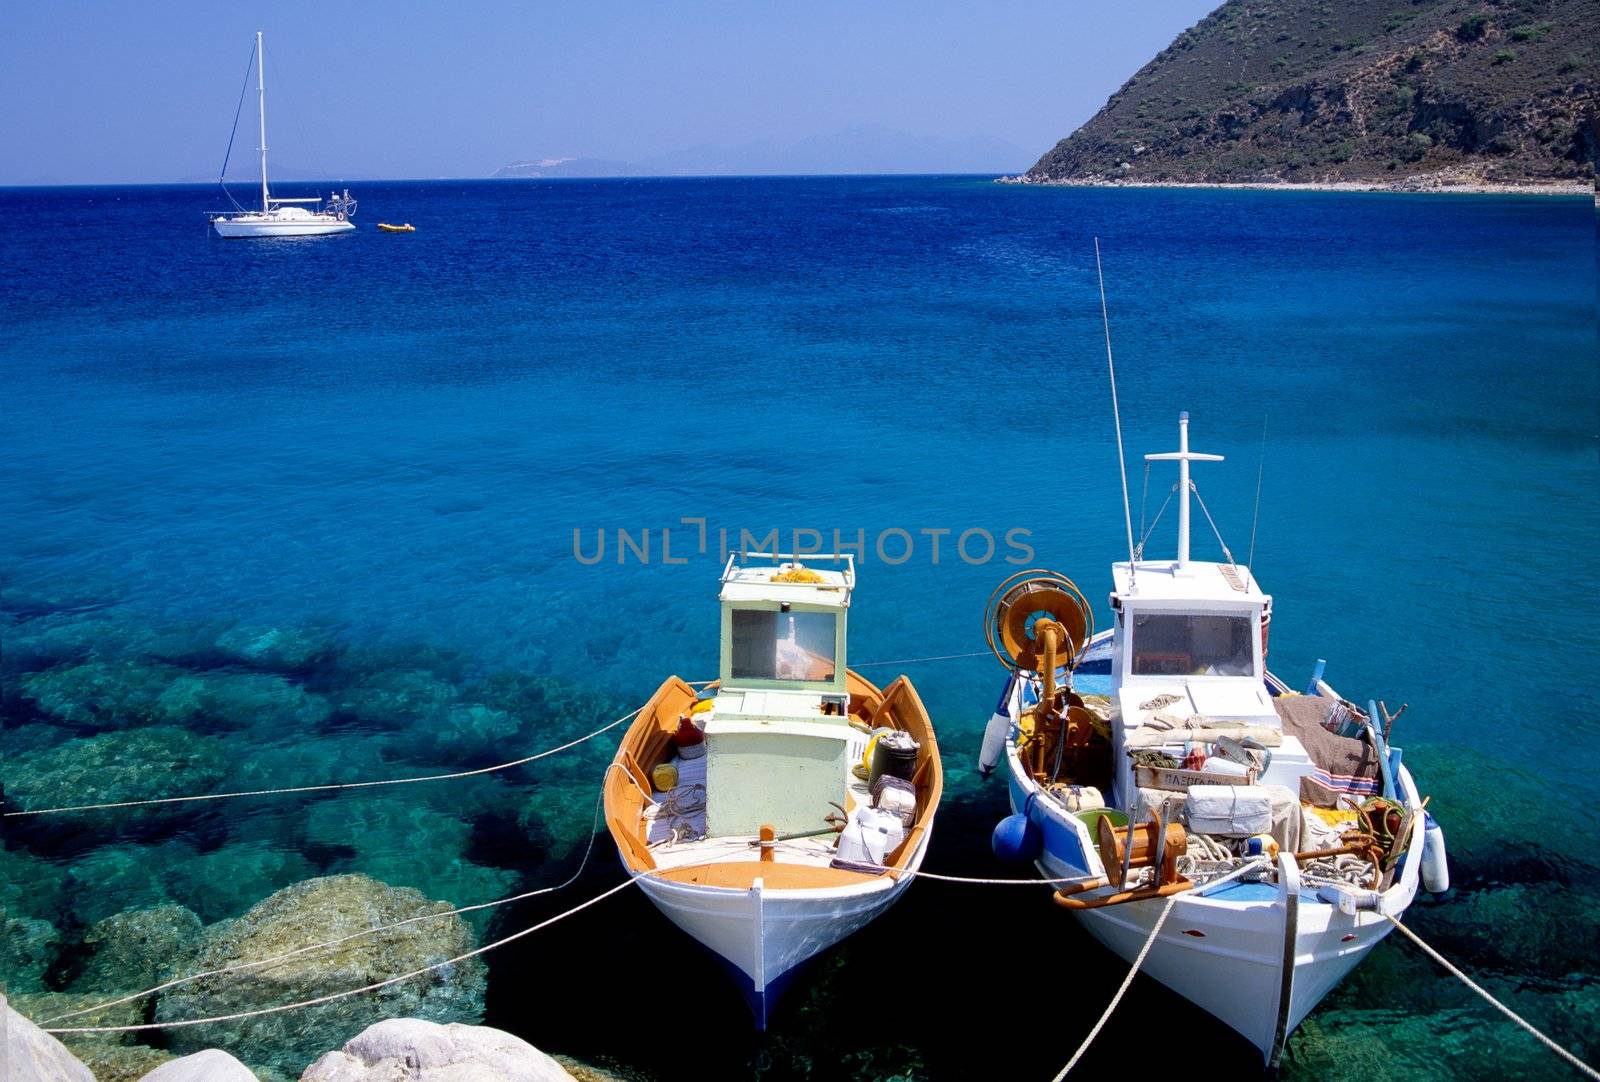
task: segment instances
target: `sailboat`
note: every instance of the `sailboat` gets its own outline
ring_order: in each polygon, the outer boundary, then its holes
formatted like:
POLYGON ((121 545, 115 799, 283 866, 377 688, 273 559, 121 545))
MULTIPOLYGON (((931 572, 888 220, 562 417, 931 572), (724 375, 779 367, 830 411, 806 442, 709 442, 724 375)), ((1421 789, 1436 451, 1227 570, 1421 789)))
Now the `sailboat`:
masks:
POLYGON ((942 767, 934 731, 918 694, 903 674, 882 690, 846 666, 846 622, 855 579, 854 555, 805 557, 815 568, 788 554, 734 553, 721 575, 721 679, 702 689, 670 676, 645 704, 622 741, 603 783, 606 822, 626 870, 663 914, 724 961, 750 1002, 757 1028, 765 1029, 774 1001, 802 963, 874 920, 908 888, 926 853, 942 791, 942 767))
MULTIPOLYGON (((1392 929, 1420 890, 1445 891, 1449 882, 1442 830, 1427 812, 1399 748, 1387 744, 1394 715, 1373 701, 1362 709, 1329 686, 1320 662, 1300 692, 1265 668, 1273 599, 1225 547, 1223 562, 1194 561, 1190 549, 1190 463, 1221 458, 1190 451, 1186 413, 1179 415, 1179 451, 1149 455, 1146 460, 1178 462, 1176 559, 1148 560, 1129 529, 1130 559, 1112 565, 1112 628, 1095 634, 1092 609, 1070 578, 1043 570, 1019 572, 994 591, 986 615, 990 646, 1011 672, 986 731, 978 767, 985 776, 1003 764, 1012 812, 995 830, 994 849, 1002 859, 1028 861, 1060 885, 1053 898, 1104 946, 1132 963, 1149 942, 1142 971, 1235 1029, 1273 1064, 1296 1026, 1392 929)), ((1066 982, 1097 1009, 1113 992, 1066 982)))
MULTIPOLYGON (((247 210, 235 203, 235 211, 213 214, 210 219, 218 234, 225 238, 316 236, 352 231, 356 202, 345 188, 342 194, 334 193, 324 200, 320 197, 302 198, 278 198, 271 195, 268 184, 265 110, 263 33, 257 31, 254 60, 258 81, 258 102, 260 138, 261 209, 247 210)), ((226 174, 226 155, 222 173, 226 174)))

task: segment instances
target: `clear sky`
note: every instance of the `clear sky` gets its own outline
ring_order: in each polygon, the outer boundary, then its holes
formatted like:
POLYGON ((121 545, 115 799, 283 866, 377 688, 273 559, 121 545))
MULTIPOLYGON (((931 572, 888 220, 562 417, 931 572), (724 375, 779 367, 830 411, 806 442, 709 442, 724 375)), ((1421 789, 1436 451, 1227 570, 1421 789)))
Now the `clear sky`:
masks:
MULTIPOLYGON (((158 182, 214 176, 224 150, 255 29, 266 31, 267 115, 272 159, 290 170, 365 177, 482 176, 515 159, 574 156, 640 161, 706 146, 736 148, 758 141, 828 146, 835 133, 855 128, 854 142, 881 137, 891 158, 899 135, 1010 145, 1021 160, 994 163, 997 170, 1022 168, 1092 114, 1127 77, 1218 0, 1010 0, 701 3, 696 0, 436 3, 86 3, 10 0, 0 13, 0 184, 158 182)), ((256 142, 251 100, 233 153, 248 173, 256 142)), ((850 149, 840 149, 839 169, 850 172, 850 149)))

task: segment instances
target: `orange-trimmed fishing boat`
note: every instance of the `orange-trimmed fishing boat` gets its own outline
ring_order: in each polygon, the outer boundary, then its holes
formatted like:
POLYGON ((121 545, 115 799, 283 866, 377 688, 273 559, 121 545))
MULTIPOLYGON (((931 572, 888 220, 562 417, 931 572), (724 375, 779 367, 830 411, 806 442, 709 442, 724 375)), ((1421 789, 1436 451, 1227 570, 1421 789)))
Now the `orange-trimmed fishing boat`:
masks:
POLYGON ((770 1007, 799 965, 875 919, 908 887, 926 852, 942 790, 942 770, 935 734, 919 696, 905 675, 881 689, 846 666, 846 619, 856 576, 851 555, 806 557, 829 569, 808 567, 786 554, 735 554, 721 577, 721 679, 700 690, 674 676, 661 685, 631 725, 607 773, 603 790, 607 824, 628 872, 665 916, 728 963, 750 1001, 758 1028, 765 1028, 770 1007))

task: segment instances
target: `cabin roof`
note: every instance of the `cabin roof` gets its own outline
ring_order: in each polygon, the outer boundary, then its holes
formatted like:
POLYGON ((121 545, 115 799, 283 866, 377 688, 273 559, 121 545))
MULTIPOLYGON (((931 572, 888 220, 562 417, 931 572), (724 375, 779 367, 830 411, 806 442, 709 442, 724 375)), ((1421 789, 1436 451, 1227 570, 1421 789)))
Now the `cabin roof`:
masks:
POLYGON ((1260 588, 1249 568, 1243 565, 1195 561, 1182 565, 1177 560, 1138 561, 1135 574, 1130 573, 1130 563, 1117 562, 1112 567, 1115 592, 1125 600, 1140 601, 1167 601, 1260 606, 1271 600, 1260 588))
POLYGON ((750 563, 740 563, 737 557, 730 558, 722 579, 721 602, 784 602, 847 609, 854 581, 853 562, 846 561, 840 570, 805 565, 794 557, 751 554, 756 559, 750 563))

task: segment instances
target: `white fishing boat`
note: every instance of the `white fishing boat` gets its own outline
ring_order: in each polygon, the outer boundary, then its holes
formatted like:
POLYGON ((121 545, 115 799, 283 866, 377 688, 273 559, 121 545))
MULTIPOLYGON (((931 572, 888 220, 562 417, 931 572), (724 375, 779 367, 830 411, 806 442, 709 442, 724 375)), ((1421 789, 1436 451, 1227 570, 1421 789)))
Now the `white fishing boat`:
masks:
MULTIPOLYGON (((260 210, 248 210, 236 203, 233 211, 211 214, 210 219, 217 233, 224 238, 282 237, 316 236, 353 231, 355 227, 350 219, 356 211, 356 202, 346 189, 327 198, 279 198, 271 195, 268 184, 265 106, 263 34, 257 31, 254 61, 258 84, 258 109, 259 113, 261 205, 260 210)), ((226 174, 226 154, 222 172, 226 174)), ((230 134, 229 149, 231 154, 232 138, 230 134)))
MULTIPOLYGON (((1374 702, 1361 710, 1322 680, 1322 663, 1300 694, 1265 668, 1273 600, 1223 546, 1221 563, 1190 559, 1190 462, 1220 460, 1188 450, 1188 414, 1182 414, 1178 451, 1146 458, 1178 461, 1176 559, 1146 560, 1129 524, 1130 560, 1112 565, 1112 628, 1095 635, 1091 608, 1070 580, 1050 572, 1023 572, 1000 585, 987 612, 991 646, 1011 671, 979 755, 981 773, 1003 765, 1013 813, 994 832, 997 856, 1032 861, 1045 877, 1069 880, 1053 896, 1101 943, 1131 963, 1165 915, 1142 970, 1239 1032, 1272 1063, 1301 1019, 1388 933, 1420 889, 1448 889, 1443 833, 1426 813, 1412 776, 1384 731, 1394 719, 1374 702)), ((1113 992, 1070 983, 1085 1005, 1098 1010, 1113 992)))
POLYGON ((903 675, 882 690, 846 666, 847 617, 856 574, 852 555, 808 557, 815 569, 783 554, 735 554, 722 574, 720 679, 702 690, 672 676, 652 695, 625 736, 603 783, 606 821, 628 873, 668 919, 726 961, 748 998, 760 1029, 780 991, 802 963, 874 920, 907 889, 926 852, 942 789, 942 771, 934 732, 916 690, 903 675))

